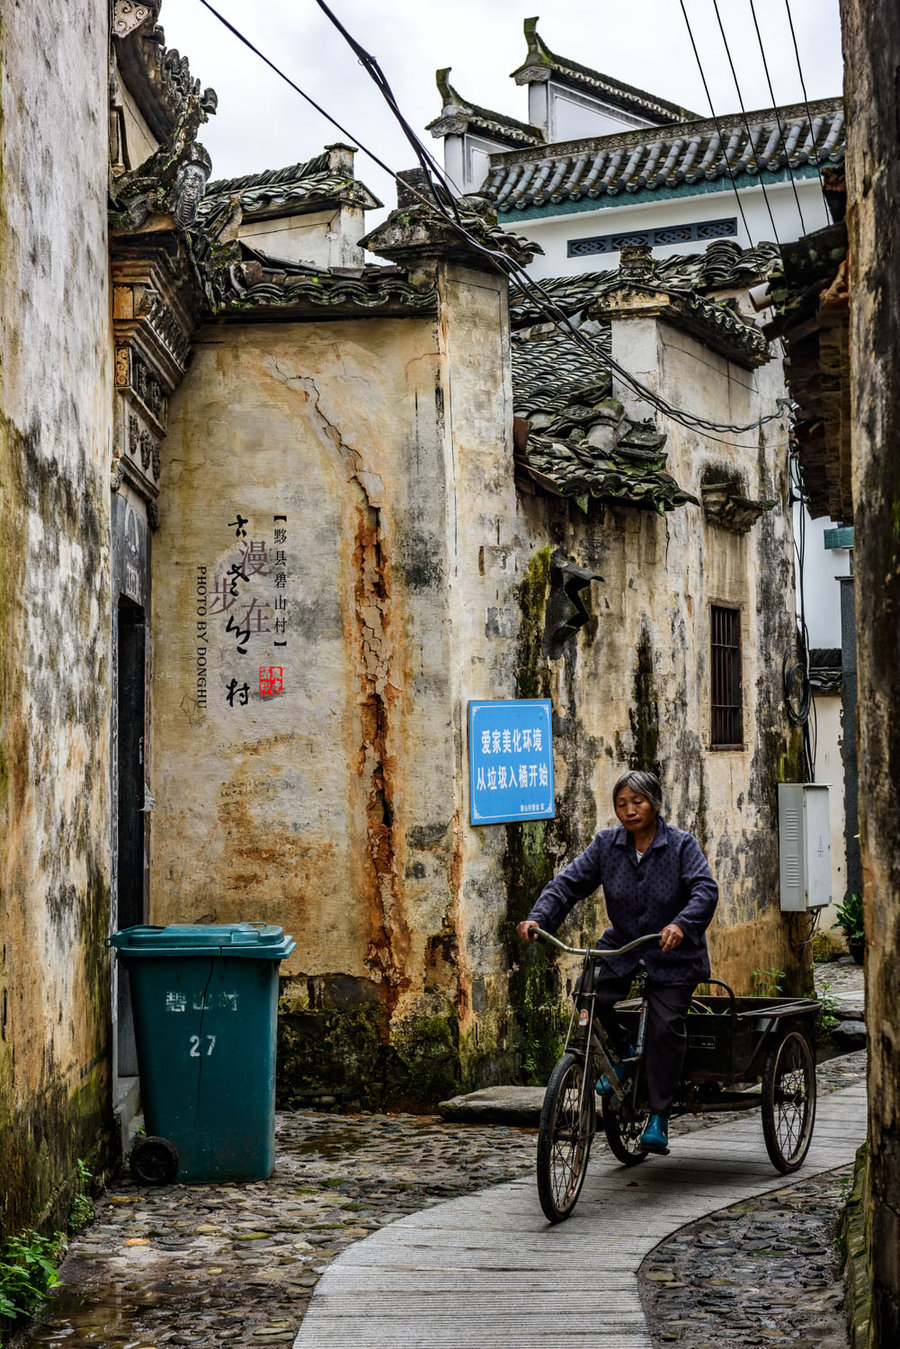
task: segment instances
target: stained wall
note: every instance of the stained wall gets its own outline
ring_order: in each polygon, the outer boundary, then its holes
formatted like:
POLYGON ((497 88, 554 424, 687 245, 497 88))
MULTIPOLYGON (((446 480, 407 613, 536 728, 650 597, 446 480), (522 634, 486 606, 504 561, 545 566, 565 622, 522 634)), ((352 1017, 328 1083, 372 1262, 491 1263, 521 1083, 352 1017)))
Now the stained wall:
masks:
MULTIPOLYGON (((724 448, 670 427, 670 471, 697 496, 705 470, 723 455, 750 495, 777 502, 746 535, 731 534, 688 505, 667 516, 525 496, 514 485, 506 299, 500 278, 461 264, 438 264, 439 317, 208 326, 170 416, 171 476, 154 545, 155 628, 153 921, 248 919, 282 923, 298 939, 282 1001, 282 1088, 285 1101, 431 1100, 454 1087, 544 1073, 555 1049, 568 970, 518 947, 512 932, 545 881, 611 819, 607 794, 621 769, 639 764, 660 769, 672 820, 699 833, 722 884, 723 901, 713 942, 718 971, 746 991, 754 969, 804 973, 777 907, 776 781, 793 776, 795 750, 780 703, 780 665, 793 611, 784 431, 777 425, 724 448), (554 703, 556 820, 472 828, 468 814, 466 727, 469 698, 550 697, 554 703), (732 753, 709 748, 709 603, 740 607, 743 639, 746 744, 732 753), (556 647, 551 622, 565 560, 597 573, 586 593, 590 618, 577 635, 556 647), (240 655, 228 618, 242 611, 257 624, 240 655), (284 692, 259 691, 259 669, 282 668, 284 692), (243 557, 248 580, 225 584, 226 571, 243 557), (283 565, 275 557, 275 528, 286 529, 283 565), (286 609, 275 608, 282 566, 286 609)), ((723 420, 754 420, 780 390, 775 373, 742 371, 670 328, 628 318, 613 339, 669 393, 723 420)), ((566 930, 577 937, 598 931, 600 902, 585 905, 566 930)))
POLYGON ((66 1211, 78 1156, 94 1163, 108 1119, 109 961, 103 945, 109 923, 109 789, 110 607, 108 569, 111 360, 106 226, 108 18, 106 6, 78 0, 57 13, 23 5, 7 7, 2 28, 2 179, 0 183, 0 752, 0 1154, 4 1179, 0 1226, 5 1231, 66 1211))

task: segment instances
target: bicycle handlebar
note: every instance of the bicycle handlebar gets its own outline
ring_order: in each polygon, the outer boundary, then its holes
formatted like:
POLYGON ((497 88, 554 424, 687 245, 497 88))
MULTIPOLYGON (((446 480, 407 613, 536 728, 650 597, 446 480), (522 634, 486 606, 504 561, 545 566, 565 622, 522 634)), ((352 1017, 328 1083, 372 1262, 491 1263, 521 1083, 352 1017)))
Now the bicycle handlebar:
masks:
POLYGON ((654 941, 660 941, 661 933, 648 934, 633 941, 620 948, 614 949, 592 948, 575 948, 567 945, 542 929, 538 928, 533 930, 533 937, 543 939, 565 952, 582 956, 595 956, 605 958, 610 958, 628 953, 636 948, 654 941))

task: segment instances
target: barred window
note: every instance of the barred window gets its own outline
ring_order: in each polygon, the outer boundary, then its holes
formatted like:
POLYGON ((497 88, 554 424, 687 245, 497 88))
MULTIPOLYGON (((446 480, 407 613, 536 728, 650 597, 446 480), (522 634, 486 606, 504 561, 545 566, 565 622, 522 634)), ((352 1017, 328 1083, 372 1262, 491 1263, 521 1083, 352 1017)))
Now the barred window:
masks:
POLYGON ((681 225, 647 229, 569 240, 567 244, 567 256, 572 257, 619 252, 623 246, 658 246, 709 240, 737 236, 737 218, 719 219, 681 225))
POLYGON ((710 611, 711 633, 711 746, 716 747, 737 747, 743 744, 740 625, 740 613, 738 609, 712 605, 710 611))

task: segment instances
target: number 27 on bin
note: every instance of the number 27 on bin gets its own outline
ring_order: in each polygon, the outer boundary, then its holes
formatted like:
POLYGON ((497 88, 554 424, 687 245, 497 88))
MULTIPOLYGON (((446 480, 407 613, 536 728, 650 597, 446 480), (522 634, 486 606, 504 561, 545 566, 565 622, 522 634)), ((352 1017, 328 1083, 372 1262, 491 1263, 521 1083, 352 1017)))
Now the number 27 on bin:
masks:
MULTIPOLYGON (((202 1057, 201 1040, 200 1035, 192 1035, 190 1038, 190 1057, 202 1057)), ((205 1052, 206 1056, 212 1056, 216 1041, 216 1036, 212 1035, 208 1035, 204 1038, 209 1042, 205 1052)))

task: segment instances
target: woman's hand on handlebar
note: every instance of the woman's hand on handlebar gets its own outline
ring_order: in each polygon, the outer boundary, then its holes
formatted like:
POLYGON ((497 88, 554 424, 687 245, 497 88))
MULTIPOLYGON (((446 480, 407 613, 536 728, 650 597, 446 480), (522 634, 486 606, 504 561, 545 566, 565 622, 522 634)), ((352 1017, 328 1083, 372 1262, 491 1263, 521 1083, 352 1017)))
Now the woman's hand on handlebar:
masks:
POLYGON ((526 919, 519 923, 516 928, 517 934, 522 941, 530 941, 535 940, 534 934, 540 929, 540 924, 536 920, 526 919))
POLYGON ((684 934, 681 928, 676 923, 671 923, 662 929, 660 936, 660 946, 664 952, 670 951, 676 949, 682 942, 684 934))

